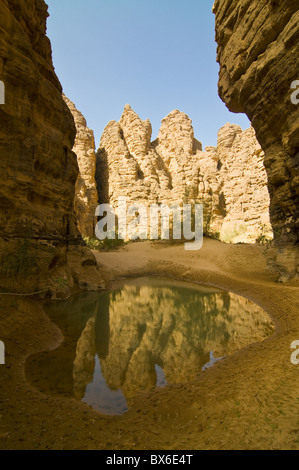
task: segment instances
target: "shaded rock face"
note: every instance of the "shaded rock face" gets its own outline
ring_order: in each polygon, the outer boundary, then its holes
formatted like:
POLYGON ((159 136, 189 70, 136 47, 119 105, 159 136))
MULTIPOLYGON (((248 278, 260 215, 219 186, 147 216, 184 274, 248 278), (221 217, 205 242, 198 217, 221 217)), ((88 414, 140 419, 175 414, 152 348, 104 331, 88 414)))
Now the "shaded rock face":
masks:
POLYGON ((219 131, 217 148, 209 147, 203 152, 201 143, 194 138, 194 132, 191 119, 185 114, 177 110, 172 111, 162 122, 157 139, 151 143, 151 126, 149 121, 142 121, 134 111, 127 105, 119 123, 113 121, 108 124, 102 136, 99 150, 97 154, 97 167, 96 176, 100 202, 109 202, 116 208, 118 196, 126 196, 129 203, 141 202, 146 206, 152 203, 178 204, 187 203, 202 203, 204 207, 204 229, 207 234, 215 235, 225 242, 253 242, 260 236, 271 238, 272 234, 269 217, 269 198, 266 173, 263 164, 263 153, 252 128, 244 131, 238 126, 228 124, 219 131))
POLYGON ((94 134, 92 130, 88 128, 85 118, 71 101, 64 95, 64 99, 74 118, 76 129, 76 137, 73 149, 77 156, 79 171, 75 189, 75 210, 78 228, 83 237, 94 237, 94 231, 96 222, 95 217, 95 211, 98 204, 98 195, 95 181, 96 159, 94 134))
POLYGON ((270 209, 271 221, 275 235, 276 242, 280 247, 277 261, 285 280, 296 275, 298 261, 299 159, 299 107, 291 101, 292 90, 290 85, 298 79, 299 61, 299 9, 297 0, 270 1, 266 0, 245 1, 241 0, 215 0, 214 11, 216 18, 216 38, 218 45, 218 61, 220 65, 219 86, 219 94, 230 110, 234 112, 243 112, 247 114, 256 132, 257 138, 265 153, 264 162, 267 171, 271 200, 270 209), (286 250, 288 262, 283 261, 283 246, 287 246, 286 250))
POLYGON ((0 106, 0 121, 1 157, 0 220, 1 284, 4 288, 27 291, 41 290, 52 286, 55 290, 55 281, 65 287, 74 283, 73 268, 66 268, 68 257, 72 258, 71 265, 76 266, 72 257, 74 250, 78 255, 78 268, 81 269, 81 262, 91 263, 89 254, 82 247, 72 248, 82 242, 77 228, 73 206, 75 186, 78 174, 78 166, 76 156, 72 151, 75 135, 75 127, 73 118, 62 98, 62 89, 53 67, 50 42, 46 35, 47 5, 41 0, 3 0, 0 4, 0 80, 5 84, 5 104, 0 106))
POLYGON ((192 128, 191 121, 185 114, 177 110, 173 111, 162 123, 161 131, 157 140, 151 144, 151 125, 149 121, 143 121, 127 104, 119 123, 112 121, 107 125, 102 136, 99 150, 97 154, 97 171, 96 176, 100 201, 115 204, 119 196, 127 196, 130 202, 158 203, 162 201, 166 203, 177 201, 179 195, 181 199, 183 189, 195 179, 198 178, 198 158, 195 153, 183 153, 184 146, 189 147, 193 144, 193 136, 180 133, 179 138, 183 141, 182 146, 179 151, 176 143, 177 137, 176 130, 180 130, 180 126, 186 125, 192 128), (173 127, 167 125, 170 121, 177 123, 173 127))

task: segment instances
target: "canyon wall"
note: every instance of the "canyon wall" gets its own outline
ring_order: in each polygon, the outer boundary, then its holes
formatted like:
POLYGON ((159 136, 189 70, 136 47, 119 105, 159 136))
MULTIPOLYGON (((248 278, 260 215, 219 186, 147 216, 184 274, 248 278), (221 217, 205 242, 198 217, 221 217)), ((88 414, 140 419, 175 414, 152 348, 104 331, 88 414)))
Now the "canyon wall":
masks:
POLYGON ((218 45, 217 59, 220 65, 219 84, 219 94, 230 110, 238 113, 243 112, 247 114, 256 132, 257 138, 265 153, 264 162, 268 176, 268 183, 271 200, 270 212, 276 245, 278 246, 276 263, 281 273, 281 279, 285 280, 295 277, 298 272, 298 250, 299 176, 299 108, 290 98, 294 90, 290 88, 294 81, 299 79, 299 8, 297 0, 216 0, 213 8, 216 16, 216 38, 218 45))
POLYGON ((0 162, 2 183, 0 190, 0 222, 1 290, 9 290, 25 292, 44 291, 46 295, 55 295, 56 290, 66 294, 76 284, 81 283, 81 287, 98 287, 100 283, 96 270, 96 263, 91 253, 80 245, 82 240, 76 225, 76 217, 73 209, 75 188, 78 172, 77 158, 72 149, 76 132, 73 118, 62 97, 62 89, 53 67, 50 41, 46 36, 47 7, 43 0, 2 0, 0 4, 0 80, 5 84, 5 104, 0 106, 0 122, 1 155, 0 162), (94 281, 90 282, 92 273, 94 281))
POLYGON ((76 129, 76 137, 73 150, 76 154, 79 168, 79 172, 75 188, 75 204, 74 204, 78 228, 82 236, 93 238, 96 223, 95 214, 96 208, 98 204, 98 196, 95 179, 96 162, 95 143, 93 131, 87 127, 86 120, 80 111, 76 108, 75 104, 64 95, 63 97, 74 118, 76 129))
POLYGON ((228 124, 219 131, 217 148, 208 147, 203 152, 201 143, 195 139, 191 118, 178 110, 172 111, 162 122, 158 137, 155 141, 151 143, 151 125, 149 121, 143 121, 127 104, 119 123, 112 120, 105 128, 97 155, 97 166, 96 177, 100 202, 109 202, 116 208, 119 196, 127 196, 128 203, 142 203, 147 207, 153 203, 177 204, 188 203, 202 203, 204 207, 204 230, 206 234, 215 236, 221 240, 228 242, 255 242, 257 238, 272 239, 272 234, 269 217, 269 198, 266 173, 263 164, 263 153, 252 128, 244 131, 238 126, 228 124))

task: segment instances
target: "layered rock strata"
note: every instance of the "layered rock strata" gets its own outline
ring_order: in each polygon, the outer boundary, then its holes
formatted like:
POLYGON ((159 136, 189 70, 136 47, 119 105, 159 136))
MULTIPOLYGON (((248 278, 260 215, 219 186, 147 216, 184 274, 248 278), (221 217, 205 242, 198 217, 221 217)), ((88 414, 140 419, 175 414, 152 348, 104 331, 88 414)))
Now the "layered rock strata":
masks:
POLYGON ((81 237, 77 229, 73 205, 78 169, 76 156, 72 150, 75 137, 75 127, 73 118, 62 97, 62 88, 53 68, 50 42, 46 35, 47 7, 43 0, 3 0, 0 4, 0 80, 5 84, 5 104, 0 106, 0 122, 1 155, 0 162, 2 182, 0 192, 0 216, 1 290, 10 290, 26 292, 43 291, 51 295, 57 290, 66 292, 80 282, 90 286, 91 270, 94 275, 93 287, 98 287, 99 283, 95 267, 96 263, 93 257, 85 248, 78 246, 81 242, 81 237))
POLYGON ((299 12, 298 1, 294 0, 269 1, 265 0, 244 1, 240 0, 215 0, 214 11, 216 18, 216 38, 218 45, 217 59, 220 65, 219 86, 219 94, 230 110, 234 112, 243 112, 247 114, 256 132, 257 138, 265 153, 264 162, 268 176, 268 183, 271 200, 270 209, 271 219, 276 243, 279 247, 277 261, 283 280, 294 277, 298 271, 299 166, 299 116, 297 100, 292 99, 294 81, 299 80, 299 12))
POLYGON ((94 133, 88 127, 85 119, 81 112, 77 110, 76 105, 64 95, 64 99, 74 118, 76 129, 76 137, 73 150, 76 154, 79 168, 79 172, 75 188, 75 210, 78 228, 83 237, 94 237, 96 220, 95 219, 95 213, 98 202, 98 197, 95 179, 96 161, 94 133))
POLYGON ((209 147, 203 152, 201 143, 195 139, 191 118, 178 110, 172 111, 162 122, 158 137, 155 141, 151 143, 151 126, 149 121, 142 121, 129 105, 126 105, 120 122, 111 121, 105 129, 101 139, 100 148, 97 154, 97 171, 96 176, 100 202, 108 202, 116 208, 119 196, 127 196, 128 203, 142 203, 146 206, 155 203, 176 204, 201 202, 204 207, 204 232, 213 235, 224 241, 231 242, 254 242, 258 237, 272 238, 269 218, 269 198, 266 173, 263 164, 263 153, 256 139, 253 128, 244 131, 238 126, 228 124, 219 131, 217 148, 209 147))

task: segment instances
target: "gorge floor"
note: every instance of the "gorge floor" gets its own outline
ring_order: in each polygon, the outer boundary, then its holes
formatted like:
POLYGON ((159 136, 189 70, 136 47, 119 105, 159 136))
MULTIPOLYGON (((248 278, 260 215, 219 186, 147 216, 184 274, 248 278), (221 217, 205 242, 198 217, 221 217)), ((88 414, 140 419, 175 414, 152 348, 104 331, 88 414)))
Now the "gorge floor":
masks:
POLYGON ((106 273, 106 285, 113 286, 121 277, 157 274, 225 289, 250 299, 262 307, 271 317, 276 329, 275 334, 264 341, 252 344, 238 351, 206 371, 197 379, 187 384, 179 384, 145 392, 136 396, 132 407, 127 414, 116 417, 104 416, 72 399, 43 394, 28 383, 24 370, 26 358, 35 353, 56 349, 63 339, 61 331, 49 320, 40 303, 12 298, 1 300, 1 307, 4 312, 2 326, 7 354, 7 363, 1 370, 0 432, 2 449, 198 449, 296 449, 299 445, 299 384, 297 367, 291 363, 291 342, 299 338, 298 297, 299 289, 297 283, 277 284, 275 275, 267 270, 264 248, 259 246, 239 245, 226 245, 213 240, 205 240, 201 251, 185 253, 183 246, 168 246, 164 244, 136 243, 129 245, 117 252, 95 253, 102 271, 106 273))

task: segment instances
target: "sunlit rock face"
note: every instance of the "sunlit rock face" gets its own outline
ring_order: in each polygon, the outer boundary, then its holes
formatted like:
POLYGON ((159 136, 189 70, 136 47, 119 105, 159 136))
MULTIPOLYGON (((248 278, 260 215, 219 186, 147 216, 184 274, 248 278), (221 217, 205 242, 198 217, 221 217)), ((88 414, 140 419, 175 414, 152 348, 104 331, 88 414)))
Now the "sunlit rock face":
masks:
POLYGON ((264 154, 256 139, 254 129, 251 127, 243 132, 239 125, 227 124, 218 131, 217 149, 210 148, 206 149, 214 158, 207 158, 200 163, 203 177, 200 188, 201 192, 201 197, 206 203, 206 216, 209 220, 209 233, 219 233, 220 240, 227 242, 254 242, 258 239, 264 240, 273 238, 269 214, 269 195, 267 185, 267 177, 263 162, 264 154))
POLYGON ((64 99, 74 118, 76 129, 76 137, 73 150, 76 153, 79 167, 79 172, 75 188, 75 210, 78 228, 83 237, 94 237, 96 220, 95 222, 95 213, 98 202, 98 197, 95 179, 96 162, 94 132, 88 128, 85 118, 80 111, 78 111, 74 103, 72 102, 64 95, 64 99))
POLYGON ((100 148, 97 154, 97 170, 96 177, 100 202, 109 202, 115 207, 119 196, 126 196, 129 203, 141 202, 146 206, 153 203, 177 204, 188 203, 202 203, 204 207, 204 233, 213 235, 224 241, 231 242, 255 242, 258 237, 273 238, 269 217, 269 198, 266 173, 263 163, 263 153, 252 128, 243 132, 239 126, 227 124, 219 132, 217 148, 208 147, 202 152, 202 144, 195 139, 191 118, 178 110, 174 110, 162 120, 158 138, 151 144, 151 126, 149 121, 142 121, 136 113, 127 104, 119 123, 112 121, 106 127, 101 139, 100 148))
MULTIPOLYGON (((0 214, 1 287, 9 290, 31 292, 43 290, 53 294, 57 289, 67 293, 74 283, 74 271, 83 271, 81 263, 89 261, 90 256, 81 246, 77 250, 72 247, 81 243, 81 237, 76 226, 76 219, 73 208, 74 203, 75 185, 78 174, 78 166, 76 156, 72 151, 75 135, 75 127, 73 118, 62 97, 62 89, 53 67, 50 41, 46 36, 47 7, 43 0, 1 0, 0 5, 0 79, 5 85, 5 104, 0 106, 1 169, 0 214), (69 257, 72 267, 67 268, 69 257)), ((88 279, 91 275, 91 268, 89 264, 88 279)), ((96 279, 97 275, 94 267, 93 272, 96 279)), ((94 285, 100 284, 95 280, 94 285)))
POLYGON ((277 263, 284 281, 297 275, 298 258, 299 156, 299 106, 291 102, 291 84, 298 79, 299 61, 299 13, 297 0, 270 1, 266 0, 232 0, 216 0, 214 6, 216 18, 216 38, 218 45, 218 61, 220 65, 219 86, 219 94, 230 110, 234 112, 243 112, 247 114, 256 132, 257 138, 265 153, 264 162, 268 176, 268 183, 271 200, 270 209, 271 219, 276 241, 279 246, 277 263))
POLYGON ((149 121, 142 121, 129 105, 126 105, 123 114, 119 123, 112 121, 106 127, 101 139, 100 148, 97 155, 97 180, 100 201, 108 201, 115 205, 119 196, 127 196, 130 202, 161 203, 182 202, 187 186, 199 183, 199 156, 196 151, 201 148, 201 143, 196 147, 193 132, 192 122, 187 115, 177 110, 171 112, 162 122, 158 138, 151 144, 151 125, 149 121), (104 182, 102 175, 106 175, 104 182))

